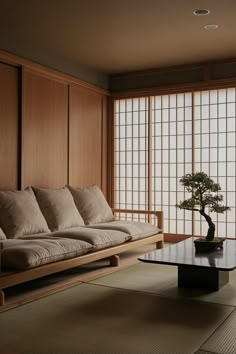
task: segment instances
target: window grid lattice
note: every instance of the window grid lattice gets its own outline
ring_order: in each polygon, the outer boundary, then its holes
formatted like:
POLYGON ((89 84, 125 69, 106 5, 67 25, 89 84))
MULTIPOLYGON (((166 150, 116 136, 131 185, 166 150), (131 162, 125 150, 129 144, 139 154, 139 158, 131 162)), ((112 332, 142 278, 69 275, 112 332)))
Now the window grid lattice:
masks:
MULTIPOLYGON (((235 129, 235 106, 236 102, 235 87, 229 89, 225 89, 196 92, 194 95, 195 108, 194 117, 194 138, 195 144, 194 148, 195 164, 195 171, 205 171, 212 179, 220 184, 222 190, 220 192, 223 196, 225 205, 229 206, 232 210, 221 214, 212 213, 211 216, 216 225, 216 236, 223 237, 228 237, 235 238, 235 228, 236 212, 235 205, 236 189, 235 182, 236 184, 235 162, 236 158, 235 129)), ((207 233, 207 225, 198 214, 195 217, 195 233, 203 235, 207 233)))
MULTIPOLYGON (((200 214, 195 212, 180 210, 174 206, 180 201, 189 197, 178 181, 184 174, 199 171, 204 171, 217 182, 221 185, 224 198, 224 204, 231 207, 231 211, 221 214, 211 213, 211 217, 216 224, 216 236, 235 238, 235 231, 236 210, 235 206, 236 188, 236 139, 235 117, 236 95, 235 88, 215 90, 128 99, 115 100, 115 124, 114 181, 113 181, 115 208, 141 210, 150 208, 154 210, 160 209, 164 210, 164 231, 168 233, 203 235, 207 233, 207 224, 200 214), (151 146, 151 155, 149 160, 149 142, 151 146), (149 131, 149 114, 150 118, 151 129, 149 131)), ((143 221, 148 221, 147 216, 125 214, 122 218, 143 221)))
MULTIPOLYGON (((114 184, 115 200, 114 207, 120 209, 143 210, 148 209, 148 115, 149 111, 148 102, 148 98, 140 98, 136 99, 131 99, 117 100, 115 106, 115 139, 114 144, 115 148, 114 169, 114 184)), ((147 221, 147 216, 143 215, 131 214, 123 215, 122 213, 121 218, 143 221, 147 221)))
POLYGON ((186 195, 183 187, 179 185, 179 179, 186 173, 191 173, 192 169, 192 97, 190 93, 173 95, 156 96, 152 98, 152 155, 152 210, 162 209, 164 213, 164 229, 166 233, 192 234, 192 214, 178 209, 175 206, 179 200, 183 200, 186 195))

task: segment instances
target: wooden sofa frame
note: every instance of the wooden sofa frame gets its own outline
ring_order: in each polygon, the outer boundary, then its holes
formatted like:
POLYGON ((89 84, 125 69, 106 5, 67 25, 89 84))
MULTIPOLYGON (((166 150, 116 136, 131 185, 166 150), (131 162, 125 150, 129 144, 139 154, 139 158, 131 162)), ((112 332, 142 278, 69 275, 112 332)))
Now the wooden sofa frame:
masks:
MULTIPOLYGON (((55 262, 22 271, 13 271, 1 272, 1 251, 4 243, 0 243, 0 306, 5 305, 5 298, 4 289, 9 287, 35 279, 58 272, 72 268, 105 258, 110 258, 110 266, 119 266, 119 254, 132 249, 145 245, 155 243, 158 249, 163 247, 163 242, 164 240, 163 233, 158 233, 158 234, 150 236, 146 238, 132 241, 119 245, 97 251, 73 258, 55 262)), ((112 210, 117 213, 146 214, 149 216, 154 215, 157 219, 157 225, 159 229, 163 229, 163 211, 148 211, 116 209, 112 210)))

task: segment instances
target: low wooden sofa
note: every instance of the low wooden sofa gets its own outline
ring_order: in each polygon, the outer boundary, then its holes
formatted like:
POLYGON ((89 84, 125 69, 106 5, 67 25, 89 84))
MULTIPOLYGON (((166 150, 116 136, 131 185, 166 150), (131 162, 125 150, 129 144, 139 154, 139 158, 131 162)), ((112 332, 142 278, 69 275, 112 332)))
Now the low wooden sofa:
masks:
POLYGON ((111 266, 119 266, 119 254, 144 245, 155 243, 157 248, 163 248, 163 216, 162 211, 111 210, 97 185, 83 189, 78 189, 67 187, 56 190, 34 188, 34 193, 31 187, 24 191, 12 192, 0 192, 0 251, 0 263, 1 267, 0 278, 0 306, 3 306, 5 301, 4 290, 12 286, 104 258, 110 258, 111 266), (117 221, 114 217, 115 213, 124 213, 129 214, 145 214, 155 219, 156 226, 149 224, 132 221, 117 221), (34 222, 39 217, 42 223, 37 229, 34 222), (29 219, 27 213, 31 214, 29 219), (13 227, 11 223, 14 218, 13 227))

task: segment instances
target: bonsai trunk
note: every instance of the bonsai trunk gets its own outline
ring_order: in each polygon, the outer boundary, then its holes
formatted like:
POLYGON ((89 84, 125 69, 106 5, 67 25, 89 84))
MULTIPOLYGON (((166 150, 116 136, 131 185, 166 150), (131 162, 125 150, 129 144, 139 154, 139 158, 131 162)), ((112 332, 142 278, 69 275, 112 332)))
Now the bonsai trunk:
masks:
POLYGON ((204 209, 200 209, 202 210, 199 210, 200 214, 205 218, 207 222, 209 227, 208 230, 206 238, 207 241, 210 241, 214 239, 215 229, 215 225, 212 221, 211 217, 205 213, 204 209))

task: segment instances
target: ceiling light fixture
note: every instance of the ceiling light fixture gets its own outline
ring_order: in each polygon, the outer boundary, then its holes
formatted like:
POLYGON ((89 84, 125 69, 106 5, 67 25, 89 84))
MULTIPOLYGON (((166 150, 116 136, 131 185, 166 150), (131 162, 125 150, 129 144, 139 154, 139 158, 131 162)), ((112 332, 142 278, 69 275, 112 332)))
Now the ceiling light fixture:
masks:
POLYGON ((208 24, 203 27, 207 30, 214 30, 219 28, 219 25, 215 24, 208 24))
POLYGON ((193 14, 197 16, 204 16, 209 14, 211 12, 207 9, 197 9, 193 11, 193 14))

